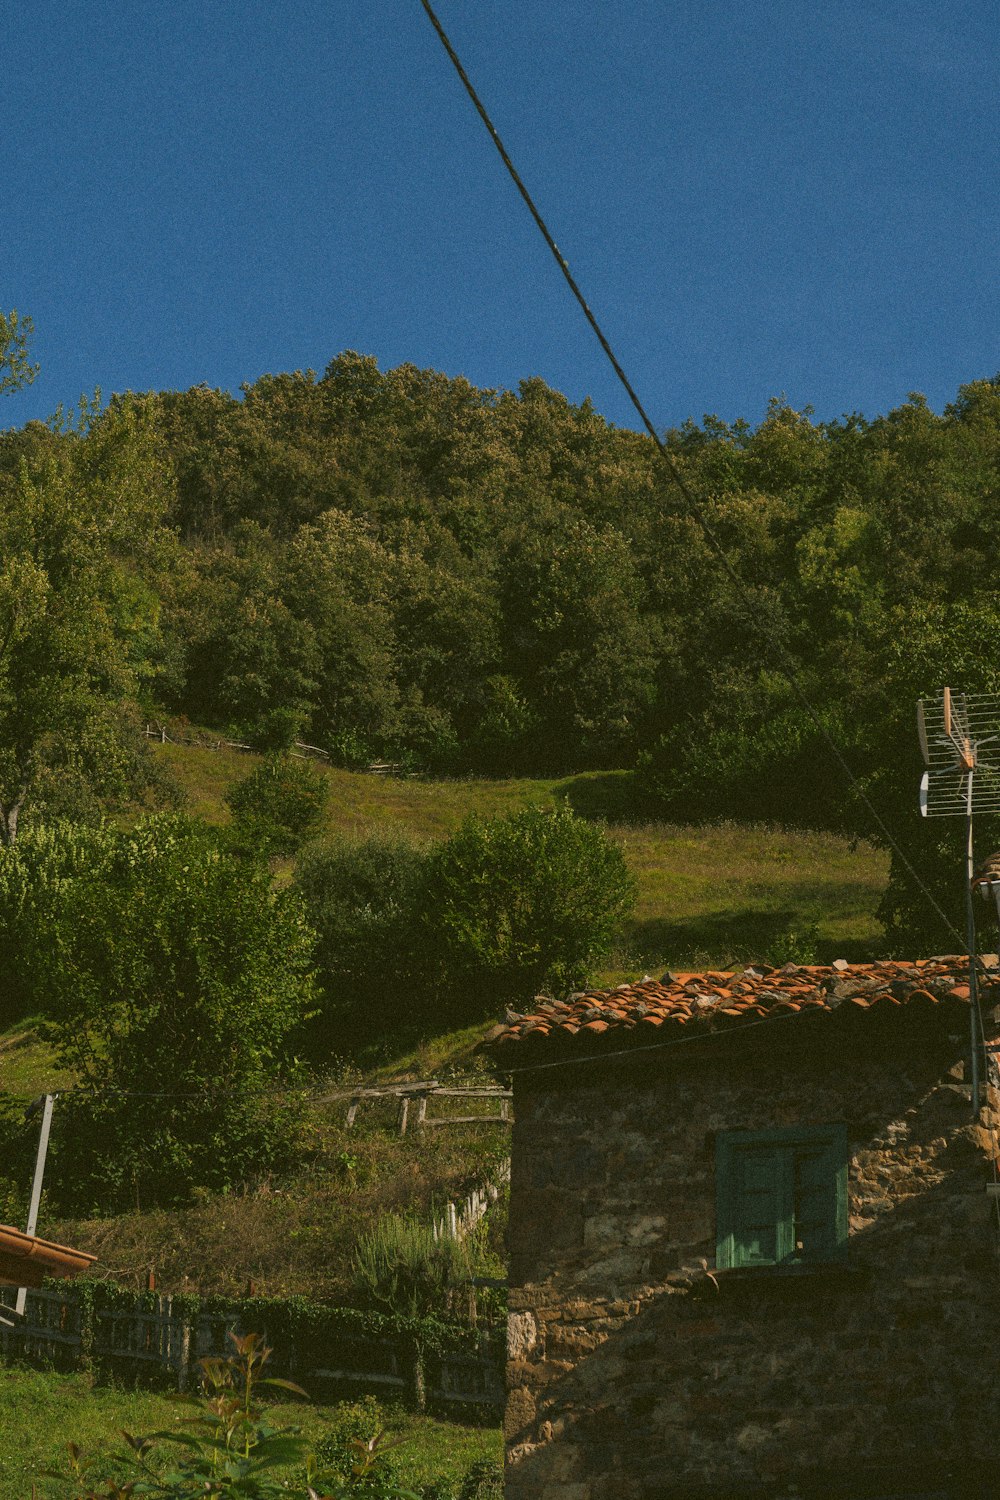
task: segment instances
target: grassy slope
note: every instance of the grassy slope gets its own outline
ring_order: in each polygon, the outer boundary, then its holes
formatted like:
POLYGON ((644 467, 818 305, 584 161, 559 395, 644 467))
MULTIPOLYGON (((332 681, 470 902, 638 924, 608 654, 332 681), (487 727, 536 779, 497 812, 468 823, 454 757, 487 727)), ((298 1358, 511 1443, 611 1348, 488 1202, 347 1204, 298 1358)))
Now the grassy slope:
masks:
MULTIPOLYGON (((630 773, 589 773, 558 779, 402 781, 327 768, 331 789, 325 832, 359 838, 374 829, 392 827, 420 840, 442 838, 471 813, 490 814, 566 801, 582 815, 603 820, 621 842, 640 884, 636 918, 602 979, 615 982, 644 968, 725 965, 767 956, 781 957, 804 941, 813 922, 819 930, 813 940, 819 957, 863 958, 877 948, 881 929, 873 916, 889 870, 886 855, 863 843, 853 846, 835 835, 732 825, 685 827, 643 820, 630 773)), ((184 791, 190 811, 218 823, 228 817, 223 799, 228 785, 247 774, 255 758, 243 753, 166 745, 156 750, 184 791)))
MULTIPOLYGON (((114 1454, 122 1451, 121 1430, 137 1433, 177 1428, 190 1412, 161 1393, 93 1385, 83 1375, 59 1375, 13 1367, 0 1369, 0 1495, 6 1500, 29 1500, 35 1479, 40 1500, 66 1500, 78 1491, 66 1480, 37 1478, 43 1468, 64 1469, 66 1442, 75 1441, 90 1454, 114 1454)), ((440 1478, 456 1484, 474 1461, 501 1456, 500 1432, 490 1427, 467 1427, 393 1410, 387 1414, 387 1431, 406 1440, 393 1454, 403 1483, 424 1483, 440 1478)), ((276 1426, 299 1427, 311 1443, 319 1442, 329 1424, 331 1408, 291 1401, 270 1408, 276 1426)), ((293 1481, 299 1472, 297 1466, 278 1472, 293 1481)), ((105 1473, 103 1468, 94 1470, 94 1480, 105 1473)))

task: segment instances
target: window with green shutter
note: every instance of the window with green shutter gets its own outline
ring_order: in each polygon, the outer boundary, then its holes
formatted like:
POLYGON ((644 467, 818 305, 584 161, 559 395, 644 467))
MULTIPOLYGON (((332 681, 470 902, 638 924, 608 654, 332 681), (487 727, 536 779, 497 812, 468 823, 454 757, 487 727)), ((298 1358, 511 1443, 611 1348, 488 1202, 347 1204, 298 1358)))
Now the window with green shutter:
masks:
POLYGON ((805 1265, 845 1259, 847 1248, 847 1128, 840 1124, 758 1132, 728 1131, 717 1136, 717 1266, 723 1269, 805 1265))

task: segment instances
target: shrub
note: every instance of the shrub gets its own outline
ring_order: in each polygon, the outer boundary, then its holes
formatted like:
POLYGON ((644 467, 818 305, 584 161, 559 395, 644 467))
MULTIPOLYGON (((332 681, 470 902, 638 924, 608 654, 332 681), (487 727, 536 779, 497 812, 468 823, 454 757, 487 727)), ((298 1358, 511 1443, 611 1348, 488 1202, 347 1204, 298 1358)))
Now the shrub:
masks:
POLYGON ((126 831, 103 828, 94 832, 94 859, 63 882, 38 960, 38 983, 60 1057, 77 1075, 81 1087, 64 1096, 53 1142, 52 1184, 66 1207, 136 1206, 140 1188, 146 1203, 183 1199, 194 1185, 222 1189, 288 1163, 293 1146, 295 1102, 274 1097, 298 1030, 313 1003, 312 937, 296 895, 272 890, 266 869, 225 852, 202 826, 177 817, 157 817, 126 831))
POLYGON ((419 1500, 413 1493, 399 1489, 386 1451, 399 1440, 386 1440, 377 1403, 370 1401, 344 1407, 324 1445, 329 1461, 320 1453, 310 1454, 299 1430, 273 1427, 261 1398, 275 1389, 305 1397, 306 1392, 291 1382, 264 1374, 272 1351, 255 1332, 242 1337, 229 1333, 235 1352, 226 1358, 207 1357, 200 1360, 201 1391, 183 1398, 195 1413, 185 1421, 186 1432, 159 1431, 145 1437, 122 1432, 128 1450, 111 1459, 85 1453, 75 1442, 67 1443, 67 1474, 45 1471, 45 1477, 72 1481, 76 1500, 127 1500, 130 1496, 155 1495, 176 1500, 190 1496, 217 1497, 241 1494, 249 1500, 278 1500, 290 1494, 316 1500, 419 1500), (297 1483, 280 1477, 279 1468, 304 1461, 305 1471, 297 1483), (127 1470, 133 1477, 122 1484, 107 1478, 107 1469, 127 1470))
POLYGON ((111 854, 111 838, 98 829, 85 829, 59 819, 51 824, 28 827, 13 846, 0 847, 0 948, 4 956, 4 981, 0 991, 0 1026, 5 1026, 25 1015, 45 1010, 49 997, 45 988, 43 961, 64 892, 76 879, 92 879, 111 854))
POLYGON ((305 848, 297 863, 293 885, 304 901, 309 922, 317 934, 316 958, 328 1019, 347 1020, 352 1014, 363 1019, 369 1015, 369 1002, 386 989, 388 975, 393 983, 412 977, 425 856, 416 847, 397 836, 379 835, 353 842, 344 839, 305 848))
POLYGON ((329 791, 326 775, 312 762, 289 754, 273 754, 268 756, 246 777, 234 785, 225 796, 233 815, 238 841, 265 854, 289 855, 295 852, 305 840, 316 832, 321 822, 329 791))
POLYGON ((598 827, 574 815, 567 807, 550 811, 531 809, 488 820, 473 816, 430 855, 423 895, 422 931, 426 960, 440 990, 451 995, 461 1009, 485 1013, 507 1002, 522 1002, 542 988, 564 991, 584 983, 594 962, 608 953, 634 901, 636 887, 620 848, 598 827))
POLYGON ((316 1447, 315 1460, 320 1469, 334 1481, 349 1487, 350 1494, 362 1500, 382 1500, 398 1492, 397 1470, 393 1460, 387 1453, 379 1451, 378 1442, 386 1427, 385 1413, 376 1398, 370 1395, 357 1402, 343 1402, 337 1407, 329 1428, 316 1447), (375 1455, 364 1473, 359 1473, 359 1462, 371 1453, 375 1455))
POLYGON ((355 1292, 363 1303, 402 1315, 416 1317, 440 1311, 446 1306, 450 1294, 471 1277, 472 1268, 468 1252, 463 1242, 445 1237, 435 1238, 432 1227, 390 1213, 383 1217, 372 1232, 360 1238, 355 1251, 353 1274, 355 1292))
POLYGON ((491 1459, 482 1459, 473 1463, 464 1476, 458 1492, 458 1500, 503 1500, 504 1490, 504 1474, 502 1462, 491 1459))

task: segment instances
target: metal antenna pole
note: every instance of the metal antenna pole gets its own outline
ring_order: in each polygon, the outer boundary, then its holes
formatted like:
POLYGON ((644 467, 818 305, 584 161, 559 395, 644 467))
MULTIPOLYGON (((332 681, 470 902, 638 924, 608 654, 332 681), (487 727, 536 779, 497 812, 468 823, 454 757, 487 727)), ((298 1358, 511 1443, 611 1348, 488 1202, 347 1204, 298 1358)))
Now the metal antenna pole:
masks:
POLYGON ((967 835, 965 892, 967 945, 969 961, 971 1079, 971 1102, 974 1115, 978 1114, 980 1101, 979 1082, 979 1040, 980 1026, 975 921, 973 899, 973 884, 974 874, 972 796, 973 773, 969 771, 967 779, 967 809, 966 813, 967 835))
POLYGON ((920 747, 925 766, 920 789, 920 810, 923 817, 952 816, 966 819, 966 869, 965 873, 966 935, 969 969, 970 1037, 970 1094, 974 1114, 978 1114, 981 1103, 984 1032, 980 1006, 973 890, 975 871, 973 851, 973 819, 975 813, 1000 814, 1000 694, 955 694, 945 686, 938 697, 918 702, 917 728, 920 747))
MULTIPOLYGON (((56 1095, 46 1094, 43 1101, 42 1119, 26 1228, 27 1235, 34 1235, 36 1230, 53 1109, 56 1095)), ((27 1288, 23 1286, 18 1288, 14 1312, 20 1316, 24 1315, 27 1292, 27 1288)))

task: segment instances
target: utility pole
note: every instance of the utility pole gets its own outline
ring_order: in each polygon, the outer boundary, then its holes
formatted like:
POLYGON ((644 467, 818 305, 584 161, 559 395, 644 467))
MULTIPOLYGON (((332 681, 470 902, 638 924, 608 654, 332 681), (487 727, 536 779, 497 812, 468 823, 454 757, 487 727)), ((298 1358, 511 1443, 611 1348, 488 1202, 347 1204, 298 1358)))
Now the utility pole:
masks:
MULTIPOLYGON (((54 1102, 57 1095, 47 1094, 38 1098, 29 1108, 28 1114, 29 1119, 41 1106, 42 1118, 26 1228, 26 1234, 33 1236, 36 1231, 54 1102)), ((25 1310, 27 1287, 23 1286, 18 1288, 14 1311, 16 1316, 23 1317, 25 1310)))

